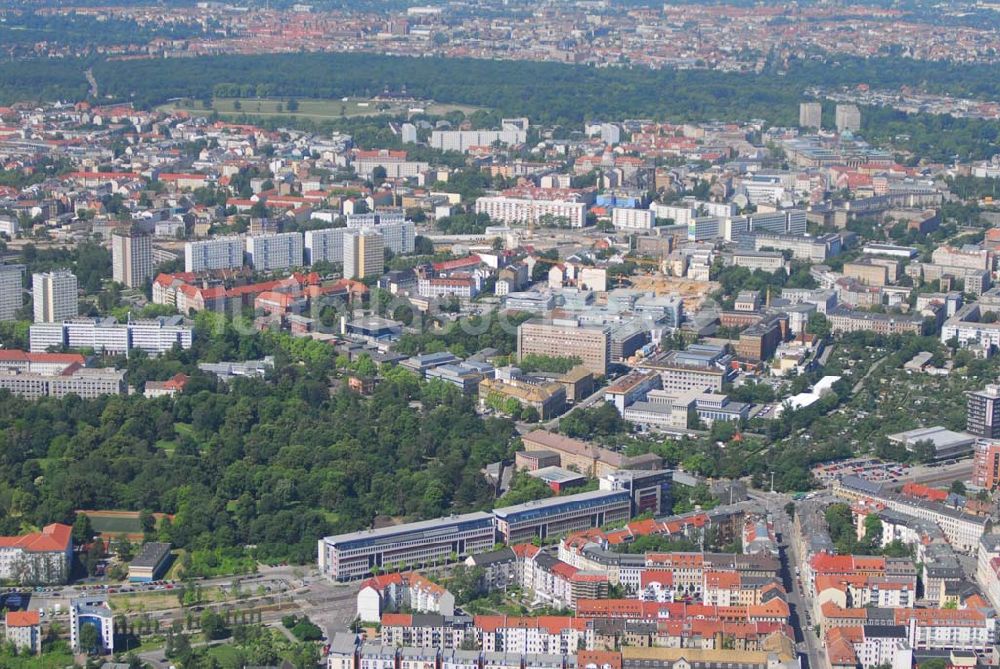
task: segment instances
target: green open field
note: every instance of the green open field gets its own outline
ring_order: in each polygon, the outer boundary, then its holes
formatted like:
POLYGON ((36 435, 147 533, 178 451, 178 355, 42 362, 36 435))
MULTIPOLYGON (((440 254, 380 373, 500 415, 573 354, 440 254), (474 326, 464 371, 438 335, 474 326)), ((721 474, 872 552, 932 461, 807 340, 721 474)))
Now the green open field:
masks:
POLYGON ((91 522, 91 525, 95 532, 103 534, 118 534, 122 533, 131 534, 142 534, 142 527, 139 521, 138 513, 124 512, 91 512, 87 514, 91 522))
MULTIPOLYGON (((261 98, 257 99, 213 98, 212 109, 224 117, 232 117, 242 114, 307 118, 319 121, 344 118, 385 115, 405 115, 412 109, 419 109, 430 115, 443 115, 453 111, 460 111, 468 115, 480 109, 474 106, 436 103, 431 101, 408 103, 379 101, 368 99, 298 99, 298 109, 294 112, 288 111, 288 99, 261 98)), ((199 101, 186 99, 159 106, 160 110, 171 112, 184 111, 195 114, 208 112, 199 101)))

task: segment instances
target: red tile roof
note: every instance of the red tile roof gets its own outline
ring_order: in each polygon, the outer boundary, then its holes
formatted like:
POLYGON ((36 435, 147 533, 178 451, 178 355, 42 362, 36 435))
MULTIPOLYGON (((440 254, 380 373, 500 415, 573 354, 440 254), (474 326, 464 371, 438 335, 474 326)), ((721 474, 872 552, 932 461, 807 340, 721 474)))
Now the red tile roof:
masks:
POLYGON ((13 611, 7 612, 5 620, 7 627, 25 627, 36 626, 40 624, 40 615, 38 611, 13 611))
POLYGON ((41 532, 18 536, 8 537, 0 537, 0 547, 17 548, 31 552, 62 552, 68 550, 72 542, 72 527, 62 524, 49 524, 41 532))
POLYGON ((0 362, 24 362, 47 363, 62 363, 67 364, 78 363, 83 364, 85 361, 85 357, 79 354, 63 353, 34 353, 13 349, 0 350, 0 362))

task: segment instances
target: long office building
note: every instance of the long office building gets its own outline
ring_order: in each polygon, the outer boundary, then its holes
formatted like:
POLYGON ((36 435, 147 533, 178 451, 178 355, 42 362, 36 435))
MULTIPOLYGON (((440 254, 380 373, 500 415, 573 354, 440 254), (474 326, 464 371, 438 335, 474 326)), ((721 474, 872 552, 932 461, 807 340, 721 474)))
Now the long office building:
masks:
POLYGON ((578 357, 589 371, 600 374, 606 374, 611 357, 611 337, 610 328, 606 326, 582 326, 573 320, 560 320, 546 321, 539 319, 532 319, 518 326, 517 350, 518 362, 528 355, 540 355, 554 357, 578 357))
POLYGON ((526 130, 505 129, 503 130, 483 130, 433 131, 430 138, 430 147, 444 151, 455 151, 464 152, 469 150, 473 147, 489 147, 498 142, 507 145, 523 144, 527 139, 527 134, 526 130))
POLYGON ((519 543, 537 537, 544 539, 577 530, 599 527, 604 525, 625 522, 630 518, 631 494, 625 490, 599 490, 572 495, 543 499, 494 510, 497 534, 508 544, 519 543))
POLYGON ((141 287, 145 285, 146 281, 153 277, 153 258, 152 239, 150 235, 134 232, 119 232, 112 235, 113 280, 130 288, 141 287))
POLYGON ((78 284, 77 277, 68 270, 58 270, 56 271, 32 274, 32 292, 34 319, 34 323, 47 323, 58 322, 78 315, 78 284))
POLYGON ((536 537, 546 538, 572 531, 625 522, 630 518, 633 493, 626 489, 614 490, 602 490, 552 498, 496 509, 492 513, 479 512, 327 537, 318 541, 318 565, 323 574, 336 581, 352 581, 367 577, 375 568, 399 571, 482 553, 491 549, 499 539, 511 545, 536 537))
POLYGON ((244 263, 244 240, 237 236, 230 236, 185 243, 185 272, 199 272, 217 270, 236 269, 242 267, 244 263))
POLYGON ((306 265, 312 265, 319 262, 342 263, 344 258, 344 250, 345 228, 329 228, 323 229, 306 231, 304 237, 304 257, 306 265))
POLYGON ((732 371, 729 366, 731 356, 727 354, 724 348, 703 344, 695 344, 682 351, 671 351, 639 361, 637 369, 659 372, 663 390, 673 396, 678 397, 692 391, 721 392, 725 382, 729 380, 732 371))
POLYGON ((84 368, 85 360, 80 354, 44 353, 31 353, 15 350, 2 350, 0 354, 0 388, 29 399, 37 399, 43 397, 62 397, 73 393, 87 399, 109 394, 124 394, 128 391, 125 382, 125 371, 111 368, 84 368))
POLYGON ((270 271, 303 266, 304 247, 302 234, 296 232, 258 235, 246 237, 246 257, 250 265, 257 271, 270 271))
POLYGON ((150 355, 159 355, 170 350, 176 345, 183 349, 189 349, 192 343, 193 329, 184 324, 181 316, 137 320, 122 324, 113 318, 76 318, 57 323, 44 323, 32 325, 29 331, 30 351, 34 353, 45 352, 51 348, 90 349, 98 353, 111 355, 128 354, 134 349, 140 349, 150 355))
POLYGON ((919 335, 923 328, 923 317, 915 314, 883 314, 871 312, 853 310, 842 307, 838 308, 826 314, 833 334, 869 331, 885 335, 913 333, 919 335))
POLYGON ((22 278, 25 267, 16 265, 0 265, 0 322, 16 320, 18 311, 23 307, 23 299, 22 278))
POLYGON ((564 200, 549 200, 502 196, 484 196, 476 200, 476 214, 485 213, 495 222, 526 225, 543 223, 546 218, 556 221, 564 221, 571 228, 583 228, 586 224, 586 203, 564 200))
POLYGON ((616 229, 635 230, 648 230, 655 227, 655 219, 653 211, 646 209, 640 209, 615 207, 612 211, 612 224, 616 229))
POLYGON ((820 263, 831 257, 839 255, 842 249, 842 241, 839 235, 831 233, 813 237, 796 234, 777 233, 766 231, 759 231, 752 234, 753 250, 759 251, 766 249, 782 251, 786 250, 791 251, 794 258, 820 263))
POLYGON ((451 556, 461 558, 490 550, 495 542, 494 518, 492 513, 478 512, 467 514, 327 537, 318 542, 318 558, 320 571, 336 581, 351 581, 369 576, 373 568, 386 569, 401 569, 445 561, 451 556))

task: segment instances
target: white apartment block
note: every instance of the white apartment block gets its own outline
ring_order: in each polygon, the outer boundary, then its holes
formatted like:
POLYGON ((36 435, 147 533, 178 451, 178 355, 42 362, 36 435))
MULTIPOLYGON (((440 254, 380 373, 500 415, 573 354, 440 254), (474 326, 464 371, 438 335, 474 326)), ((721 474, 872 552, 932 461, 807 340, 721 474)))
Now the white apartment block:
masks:
POLYGON ((176 343, 183 349, 190 349, 192 341, 192 328, 183 324, 180 316, 143 319, 121 324, 113 318, 96 319, 90 318, 76 318, 57 323, 33 324, 29 330, 30 352, 35 353, 45 352, 51 347, 66 347, 72 349, 91 349, 98 353, 110 355, 128 354, 132 349, 140 349, 150 355, 156 356, 172 349, 176 343))
POLYGON ((124 394, 128 391, 125 382, 125 371, 111 368, 83 368, 83 356, 68 354, 28 354, 18 351, 7 351, 0 366, 0 387, 28 399, 36 399, 47 396, 59 398, 71 394, 90 399, 109 394, 124 394))
POLYGON ((671 221, 676 225, 688 225, 691 220, 697 216, 697 212, 693 207, 686 205, 667 205, 659 203, 651 203, 650 208, 656 218, 665 219, 671 221))
POLYGON ((647 230, 652 229, 655 225, 655 218, 653 212, 647 209, 615 208, 612 211, 612 221, 613 225, 616 229, 635 230, 647 230))
POLYGON ((23 268, 15 266, 0 265, 0 322, 16 320, 17 311, 23 307, 23 299, 22 280, 23 268))
POLYGON ((246 238, 246 250, 248 263, 257 271, 269 271, 303 266, 304 247, 303 236, 297 232, 250 236, 246 238))
POLYGON ((183 325, 181 317, 175 316, 170 318, 147 319, 136 320, 127 324, 130 337, 130 347, 142 350, 152 355, 158 355, 172 349, 175 344, 184 349, 189 349, 192 344, 192 328, 183 325))
POLYGON ((527 141, 527 132, 523 130, 511 129, 501 130, 433 131, 430 138, 430 147, 441 150, 465 152, 474 147, 488 147, 498 142, 507 145, 521 144, 527 141))
POLYGON ((381 209, 376 211, 363 213, 353 214, 346 216, 346 227, 355 229, 367 227, 376 227, 382 225, 397 223, 401 223, 405 221, 405 213, 401 210, 396 209, 384 210, 381 209))
POLYGON ((713 216, 703 216, 691 219, 688 223, 688 234, 687 236, 689 241, 708 241, 717 239, 721 236, 723 231, 721 219, 713 216))
POLYGON ((846 131, 857 132, 861 129, 861 112, 857 106, 853 104, 837 104, 835 110, 835 124, 838 132, 842 133, 846 131))
POLYGON ((49 524, 39 532, 11 537, 0 537, 0 579, 13 581, 23 584, 65 583, 69 576, 72 559, 72 546, 71 527, 61 524, 49 524))
POLYGON ((409 254, 415 251, 415 226, 413 222, 405 220, 402 214, 363 214, 349 216, 347 227, 351 229, 371 228, 383 237, 383 245, 395 254, 409 254))
POLYGON ((415 227, 413 222, 409 221, 398 223, 384 224, 377 226, 376 230, 382 235, 384 242, 384 247, 389 249, 395 254, 412 254, 415 250, 415 227))
POLYGON ((451 295, 461 298, 470 299, 479 293, 479 280, 471 278, 421 278, 418 282, 418 295, 429 298, 442 297, 451 295))
POLYGON ((752 214, 749 218, 751 232, 772 232, 782 234, 805 235, 807 230, 807 222, 805 210, 789 210, 770 213, 752 214))
POLYGON ((153 277, 153 252, 151 236, 143 234, 136 234, 114 233, 112 239, 113 280, 130 288, 143 286, 147 280, 153 277))
POLYGON ((978 549, 977 562, 976 581, 980 588, 986 595, 992 606, 997 607, 1000 602, 1000 534, 985 534, 981 539, 978 549))
POLYGON ((509 224, 538 224, 544 217, 552 217, 556 219, 565 219, 571 228, 583 228, 586 224, 586 205, 581 202, 575 202, 551 200, 536 200, 503 196, 488 196, 478 198, 476 202, 476 213, 486 213, 493 221, 509 224))
POLYGON ((510 624, 494 629, 481 629, 481 637, 483 651, 522 654, 528 653, 549 654, 561 654, 565 649, 594 648, 594 628, 587 620, 580 618, 564 618, 570 625, 561 629, 549 629, 543 626, 531 626, 512 620, 510 624))
POLYGON ((684 200, 677 204, 671 205, 656 203, 651 203, 650 208, 656 218, 672 220, 674 225, 688 225, 691 220, 701 216, 713 216, 723 218, 735 216, 738 210, 736 204, 693 200, 684 200))
POLYGON ((34 316, 34 323, 44 323, 59 322, 78 315, 78 284, 77 277, 67 270, 60 270, 51 272, 32 274, 32 292, 34 316))
POLYGON ((18 236, 20 229, 19 222, 15 217, 6 215, 0 215, 0 235, 5 235, 10 239, 14 239, 18 236))
POLYGON ((909 642, 914 650, 935 649, 968 650, 983 653, 991 649, 995 638, 993 618, 978 610, 969 609, 959 610, 937 609, 915 610, 908 624, 909 642))
POLYGON ((765 181, 753 181, 747 180, 742 183, 742 189, 751 204, 776 204, 784 200, 786 196, 786 188, 781 183, 765 181))
POLYGON ((304 257, 306 265, 310 265, 320 262, 343 263, 344 238, 345 228, 330 228, 306 231, 304 235, 304 257))
POLYGON ((40 616, 38 611, 15 611, 6 613, 5 620, 5 638, 8 643, 12 644, 19 653, 30 654, 41 654, 40 616))
POLYGON ((234 269, 242 267, 244 262, 244 240, 237 236, 230 236, 200 241, 189 242, 185 243, 185 272, 199 272, 215 270, 234 269))
POLYGON ((353 164, 356 173, 363 178, 371 178, 376 167, 384 167, 387 179, 400 179, 416 177, 430 168, 430 164, 425 162, 398 160, 386 157, 378 158, 363 158, 355 160, 353 164))
POLYGON ((126 371, 109 368, 80 368, 71 373, 52 378, 49 382, 49 395, 58 398, 73 394, 86 399, 92 399, 103 395, 116 394, 120 395, 127 394, 128 388, 125 381, 126 371))

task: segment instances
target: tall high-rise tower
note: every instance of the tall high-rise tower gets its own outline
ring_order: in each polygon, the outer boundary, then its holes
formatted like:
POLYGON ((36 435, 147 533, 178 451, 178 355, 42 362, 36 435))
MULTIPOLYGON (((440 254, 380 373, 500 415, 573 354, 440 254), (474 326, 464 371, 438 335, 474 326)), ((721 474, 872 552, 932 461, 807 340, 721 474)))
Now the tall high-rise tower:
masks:
POLYGON ((112 236, 113 280, 131 288, 143 286, 153 275, 152 245, 151 236, 133 231, 114 232, 112 236))

